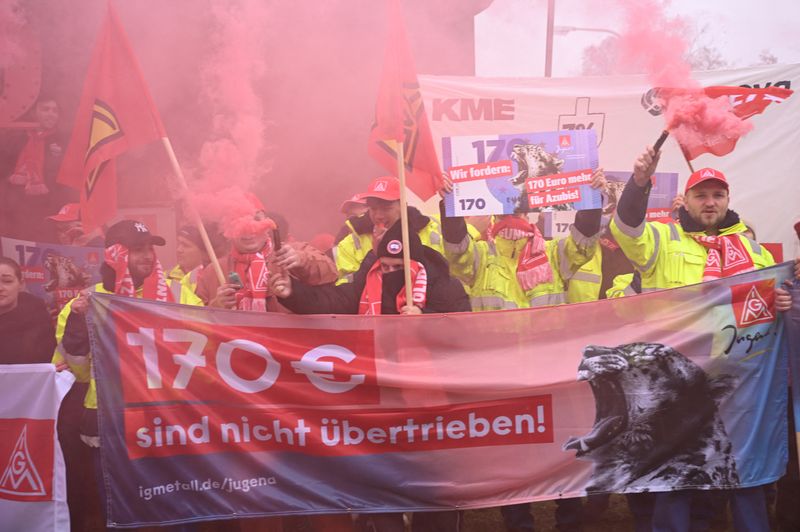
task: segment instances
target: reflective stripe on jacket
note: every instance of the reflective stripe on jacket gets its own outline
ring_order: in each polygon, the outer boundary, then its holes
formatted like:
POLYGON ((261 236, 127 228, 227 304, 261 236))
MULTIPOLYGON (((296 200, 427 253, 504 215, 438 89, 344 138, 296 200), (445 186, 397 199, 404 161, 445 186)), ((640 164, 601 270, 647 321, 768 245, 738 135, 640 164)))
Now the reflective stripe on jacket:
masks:
POLYGON ((591 258, 576 272, 569 277, 567 286, 566 299, 567 303, 578 303, 598 300, 602 281, 602 251, 599 242, 593 246, 591 258))
POLYGON ((472 239, 468 234, 460 244, 445 243, 445 255, 450 263, 451 273, 463 282, 470 296, 473 311, 525 308, 547 306, 565 303, 565 280, 570 278, 589 258, 589 253, 596 239, 579 246, 573 236, 557 240, 547 241, 545 251, 554 276, 552 282, 542 283, 527 291, 523 290, 516 277, 518 257, 525 244, 525 240, 512 241, 498 237, 492 242, 472 239))
MULTIPOLYGON (((695 240, 679 223, 643 222, 637 227, 626 226, 616 214, 610 226, 613 235, 625 254, 642 276, 642 292, 683 286, 702 282, 708 253, 706 248, 695 240)), ((741 221, 719 232, 720 236, 737 234, 758 270, 776 263, 768 250, 743 235, 746 227, 741 221)))
MULTIPOLYGON (((333 252, 339 276, 337 284, 350 282, 354 273, 358 270, 367 253, 372 250, 372 233, 358 234, 353 228, 349 221, 345 222, 351 230, 350 234, 340 241, 335 247, 333 252)), ((439 221, 437 217, 429 216, 430 220, 427 225, 417 232, 422 244, 432 248, 440 253, 444 254, 443 243, 439 221)))

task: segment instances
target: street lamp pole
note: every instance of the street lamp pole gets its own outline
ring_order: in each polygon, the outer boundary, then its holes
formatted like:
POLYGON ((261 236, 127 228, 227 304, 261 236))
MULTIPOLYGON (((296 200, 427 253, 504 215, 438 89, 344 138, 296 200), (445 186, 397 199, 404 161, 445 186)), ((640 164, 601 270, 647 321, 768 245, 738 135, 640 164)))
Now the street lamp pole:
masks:
POLYGON ((607 33, 619 38, 622 36, 617 32, 606 28, 588 27, 562 26, 555 26, 553 29, 554 33, 560 35, 566 35, 569 33, 576 31, 592 32, 607 33))
POLYGON ((553 43, 554 33, 562 36, 575 31, 607 33, 620 39, 621 35, 615 31, 603 28, 566 26, 554 26, 554 4, 555 0, 548 0, 548 15, 546 39, 545 77, 551 77, 552 73, 553 43))
POLYGON ((554 30, 554 20, 555 0, 548 0, 547 13, 547 17, 545 63, 545 77, 551 77, 552 73, 553 44, 554 30))

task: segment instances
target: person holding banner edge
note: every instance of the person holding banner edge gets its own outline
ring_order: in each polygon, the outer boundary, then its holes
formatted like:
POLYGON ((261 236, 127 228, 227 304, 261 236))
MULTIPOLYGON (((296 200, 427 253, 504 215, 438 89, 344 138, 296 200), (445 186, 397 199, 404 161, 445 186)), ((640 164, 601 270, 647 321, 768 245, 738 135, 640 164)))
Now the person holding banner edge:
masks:
MULTIPOLYGON (((397 220, 383 235, 376 248, 368 252, 351 282, 338 285, 311 286, 284 273, 273 275, 270 280, 270 290, 285 307, 298 314, 314 314, 318 313, 380 315, 395 314, 414 315, 426 313, 470 312, 469 300, 460 282, 451 276, 445 259, 436 250, 424 245, 414 232, 409 232, 410 266, 412 274, 412 302, 406 299, 404 288, 403 246, 401 242, 401 223, 397 220)), ((458 532, 461 528, 461 512, 455 511, 414 512, 412 532, 458 532)), ((377 513, 359 517, 370 529, 379 532, 401 532, 405 530, 402 513, 377 513)))
MULTIPOLYGON (((601 209, 578 211, 570 236, 564 239, 545 241, 537 227, 518 215, 495 216, 489 226, 487 240, 477 240, 470 235, 466 221, 460 217, 446 217, 444 204, 441 200, 440 205, 445 254, 454 275, 463 282, 469 294, 474 311, 528 308, 566 303, 566 282, 593 257, 601 230, 601 209)), ((556 500, 556 527, 563 532, 576 532, 582 530, 583 512, 581 500, 577 498, 556 500)), ((500 507, 506 529, 510 532, 533 532, 535 525, 529 502, 500 507)), ((605 189, 606 181, 602 169, 593 172, 592 188, 605 189)), ((452 191, 452 181, 445 174, 441 196, 452 191)))
MULTIPOLYGON (((746 228, 736 213, 729 209, 729 185, 723 173, 710 168, 704 168, 692 173, 686 185, 684 204, 679 210, 677 223, 645 222, 647 200, 652 184, 651 179, 660 158, 660 152, 648 146, 635 162, 633 174, 622 193, 611 227, 612 233, 627 256, 641 273, 643 292, 683 286, 774 265, 774 260, 768 251, 744 235, 746 228)), ((688 530, 694 525, 690 510, 692 498, 699 494, 695 489, 656 493, 653 526, 655 532, 688 530)), ((769 531, 763 486, 731 489, 731 507, 735 530, 769 531)), ((778 287, 775 291, 775 309, 783 313, 791 308, 792 298, 788 290, 778 287)), ((800 261, 795 261, 795 276, 800 279, 800 261)))
MULTIPOLYGON (((349 282, 375 243, 379 241, 383 233, 401 218, 400 183, 398 179, 392 176, 382 176, 372 180, 368 186, 366 191, 351 198, 366 203, 367 214, 349 218, 345 225, 349 231, 336 244, 334 255, 339 275, 338 284, 349 282)), ((418 235, 423 244, 443 254, 440 224, 436 218, 421 214, 416 208, 408 207, 407 211, 410 230, 418 235)))
MULTIPOLYGON (((488 239, 479 241, 471 236, 464 218, 444 216, 444 203, 440 202, 445 255, 451 266, 451 272, 463 282, 470 295, 473 311, 527 308, 565 303, 565 282, 592 257, 601 227, 601 210, 578 211, 570 236, 564 239, 545 241, 538 228, 517 215, 495 216, 488 229, 488 239)), ((606 182, 601 169, 593 174, 592 188, 603 189, 606 182)), ((443 194, 451 191, 452 183, 448 177, 444 183, 443 194)))
POLYGON ((110 227, 105 238, 105 257, 100 269, 102 281, 65 305, 59 314, 56 329, 56 346, 51 362, 62 368, 66 364, 79 382, 88 382, 89 386, 85 396, 83 414, 80 423, 80 439, 93 450, 95 474, 98 479, 98 488, 102 491, 98 449, 100 445, 97 421, 97 393, 93 374, 88 331, 85 315, 88 310, 90 292, 114 294, 201 306, 202 302, 193 292, 179 283, 167 279, 155 254, 154 246, 164 246, 164 238, 152 234, 144 223, 131 220, 123 220, 110 227))

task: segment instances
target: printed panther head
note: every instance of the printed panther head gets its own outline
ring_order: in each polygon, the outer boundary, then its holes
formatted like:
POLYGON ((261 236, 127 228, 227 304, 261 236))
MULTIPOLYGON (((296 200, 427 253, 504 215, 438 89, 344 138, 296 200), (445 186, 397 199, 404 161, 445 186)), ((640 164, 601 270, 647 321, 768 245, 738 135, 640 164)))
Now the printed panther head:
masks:
POLYGON ((564 445, 564 450, 575 450, 578 456, 594 453, 606 446, 619 444, 648 446, 661 436, 652 429, 672 423, 672 429, 691 430, 693 426, 705 423, 715 415, 719 401, 732 389, 733 378, 728 376, 709 378, 699 366, 671 347, 654 343, 633 343, 610 347, 591 345, 586 347, 578 371, 578 381, 586 381, 591 385, 596 405, 596 417, 592 431, 581 437, 572 437, 564 445))

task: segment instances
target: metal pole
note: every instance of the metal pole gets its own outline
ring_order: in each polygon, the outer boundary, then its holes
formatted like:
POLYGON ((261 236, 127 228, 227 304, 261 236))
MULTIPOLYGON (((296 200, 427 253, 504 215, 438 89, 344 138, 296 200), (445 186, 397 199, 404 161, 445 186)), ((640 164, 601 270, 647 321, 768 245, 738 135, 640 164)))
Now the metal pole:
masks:
POLYGON ((552 74, 553 42, 554 34, 554 20, 555 0, 548 0, 547 15, 546 43, 545 62, 545 71, 544 76, 549 78, 552 74))

